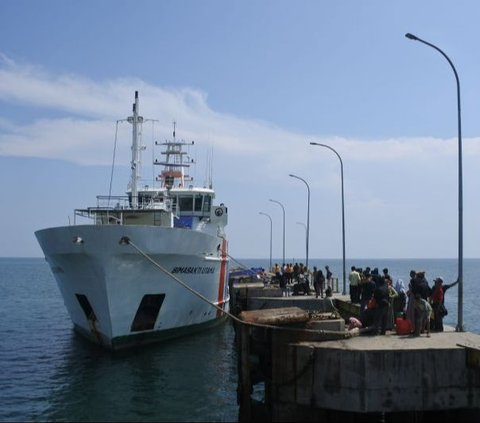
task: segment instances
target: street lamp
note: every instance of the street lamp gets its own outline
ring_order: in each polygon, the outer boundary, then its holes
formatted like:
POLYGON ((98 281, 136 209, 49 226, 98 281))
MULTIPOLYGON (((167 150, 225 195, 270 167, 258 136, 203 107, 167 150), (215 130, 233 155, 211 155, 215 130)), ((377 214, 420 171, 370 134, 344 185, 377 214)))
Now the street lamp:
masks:
POLYGON ((276 203, 280 205, 283 211, 283 258, 282 265, 285 265, 285 209, 283 205, 283 204, 278 201, 271 199, 268 200, 275 203, 276 203))
POLYGON ((308 270, 308 266, 309 246, 309 226, 310 206, 310 188, 307 182, 302 178, 298 176, 291 174, 288 175, 291 177, 296 178, 304 182, 307 188, 308 195, 307 204, 307 219, 306 232, 307 230, 306 239, 306 267, 308 270))
POLYGON ((462 146, 461 123, 460 89, 460 84, 457 72, 450 58, 438 47, 426 41, 421 39, 410 33, 408 33, 404 36, 411 40, 418 41, 438 51, 448 62, 453 70, 456 81, 457 93, 457 109, 458 131, 458 280, 458 319, 456 331, 460 332, 464 330, 463 325, 463 203, 462 172, 462 146))
POLYGON ((346 272, 345 249, 345 224, 344 201, 344 185, 343 166, 343 162, 340 156, 337 151, 328 145, 314 142, 310 142, 310 144, 327 148, 334 152, 340 161, 341 173, 341 184, 342 206, 342 239, 343 261, 343 290, 342 294, 346 296, 346 272))
POLYGON ((272 229, 273 225, 271 216, 263 212, 259 212, 259 214, 266 216, 270 221, 270 263, 269 272, 273 271, 272 270, 272 229))

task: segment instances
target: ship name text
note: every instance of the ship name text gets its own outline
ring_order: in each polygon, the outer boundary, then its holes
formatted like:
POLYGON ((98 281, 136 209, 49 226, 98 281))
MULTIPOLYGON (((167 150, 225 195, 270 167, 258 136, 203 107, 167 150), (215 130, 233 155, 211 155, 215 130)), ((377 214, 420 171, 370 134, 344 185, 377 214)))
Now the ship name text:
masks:
POLYGON ((214 267, 194 266, 182 267, 178 266, 173 268, 174 269, 170 272, 173 274, 177 273, 188 274, 210 274, 214 273, 215 269, 214 267))

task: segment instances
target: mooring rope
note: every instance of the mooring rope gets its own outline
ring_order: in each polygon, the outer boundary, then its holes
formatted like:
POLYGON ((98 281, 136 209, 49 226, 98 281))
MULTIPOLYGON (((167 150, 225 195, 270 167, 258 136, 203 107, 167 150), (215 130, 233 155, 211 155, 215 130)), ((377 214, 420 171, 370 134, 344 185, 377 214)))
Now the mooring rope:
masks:
POLYGON ((230 255, 227 252, 227 255, 230 259, 236 263, 241 267, 245 269, 249 269, 247 268, 249 267, 241 263, 234 258, 230 255))
POLYGON ((119 243, 125 243, 132 246, 135 250, 156 267, 168 276, 172 278, 190 292, 209 304, 229 317, 236 321, 240 323, 245 323, 240 319, 228 312, 223 309, 223 308, 212 302, 204 296, 186 284, 180 279, 162 266, 143 251, 133 242, 127 237, 122 237, 119 243))
POLYGON ((306 332, 324 335, 337 335, 342 334, 344 338, 352 337, 352 335, 346 332, 319 330, 301 328, 297 328, 285 326, 277 326, 253 322, 247 322, 240 319, 211 301, 201 294, 186 284, 180 279, 162 266, 141 249, 128 237, 126 235, 120 239, 119 243, 130 245, 141 255, 153 265, 165 274, 170 277, 190 292, 209 304, 235 321, 241 324, 256 327, 268 329, 281 330, 297 332, 306 332))

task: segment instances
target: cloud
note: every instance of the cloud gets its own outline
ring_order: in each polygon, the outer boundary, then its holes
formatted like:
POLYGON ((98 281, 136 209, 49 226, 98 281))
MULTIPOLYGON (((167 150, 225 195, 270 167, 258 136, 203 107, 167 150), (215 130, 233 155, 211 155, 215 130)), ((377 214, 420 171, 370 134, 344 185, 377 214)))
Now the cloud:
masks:
MULTIPOLYGON (((77 75, 56 75, 34 66, 17 63, 4 55, 0 55, 0 100, 4 107, 12 103, 26 108, 34 107, 36 112, 42 111, 42 118, 34 115, 27 121, 17 122, 3 118, 0 122, 0 154, 5 155, 58 158, 84 164, 108 164, 111 159, 115 121, 130 115, 134 91, 140 91, 140 110, 145 118, 161 119, 155 126, 157 138, 169 137, 174 119, 179 123, 177 133, 183 138, 205 142, 221 154, 249 156, 262 161, 262 166, 271 171, 296 163, 310 166, 321 160, 331 161, 327 153, 321 154, 308 144, 309 141, 319 141, 335 148, 344 160, 371 163, 382 161, 425 161, 435 157, 456 155, 456 139, 413 138, 370 140, 323 137, 313 134, 293 133, 266 122, 238 118, 234 116, 214 111, 209 107, 207 93, 191 88, 167 88, 155 86, 134 78, 120 78, 103 81, 93 81, 77 75)), ((469 144, 468 153, 478 155, 480 151, 479 139, 465 140, 469 144)), ((119 159, 125 165, 129 159, 128 148, 119 159)), ((122 136, 128 137, 128 125, 123 125, 122 136)), ((144 127, 144 138, 150 136, 150 127, 144 127)))
MULTIPOLYGON (((147 147, 143 163, 150 159, 153 141, 171 138, 173 119, 177 122, 177 138, 195 140, 198 168, 203 170, 201 150, 206 157, 213 149, 213 178, 218 199, 230 207, 229 231, 233 256, 253 257, 265 255, 265 247, 245 234, 258 234, 265 230, 265 221, 258 216, 259 209, 271 213, 278 225, 278 208, 268 202, 268 198, 278 199, 287 206, 289 255, 303 256, 304 234, 295 222, 305 222, 305 187, 300 182, 288 177, 289 172, 304 177, 312 188, 311 255, 318 257, 331 257, 341 251, 338 233, 340 221, 339 162, 331 150, 308 144, 313 141, 329 145, 339 153, 344 163, 348 243, 348 254, 354 256, 395 257, 431 256, 427 240, 441 228, 442 243, 435 243, 437 256, 455 256, 456 195, 458 143, 456 138, 443 139, 430 137, 371 139, 291 132, 269 122, 242 118, 214 110, 209 106, 207 92, 189 87, 160 87, 135 78, 117 78, 98 82, 75 74, 57 75, 28 64, 19 64, 0 53, 0 156, 11 156, 57 159, 87 166, 111 164, 117 121, 131 116, 135 90, 140 94, 140 113, 146 119, 160 119, 155 124, 148 122, 143 125, 143 139, 147 147), (384 235, 388 234, 386 242, 371 241, 384 235)), ((474 210, 478 209, 474 171, 480 154, 480 137, 464 139, 466 198, 470 203, 464 215, 471 228, 466 235, 466 251, 479 255, 475 235, 478 231, 474 210)), ((116 162, 129 167, 131 126, 122 120, 118 125, 117 153, 116 162)))

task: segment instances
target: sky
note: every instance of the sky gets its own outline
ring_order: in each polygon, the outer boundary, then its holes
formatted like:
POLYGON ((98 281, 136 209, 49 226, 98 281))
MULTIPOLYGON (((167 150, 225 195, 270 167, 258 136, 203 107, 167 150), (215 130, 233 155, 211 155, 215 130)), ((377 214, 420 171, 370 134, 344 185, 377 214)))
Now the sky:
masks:
POLYGON ((480 257, 480 169, 477 164, 480 156, 480 56, 478 52, 480 3, 476 1, 408 0, 389 2, 382 0, 240 0, 52 1, 0 0, 0 232, 0 257, 43 257, 33 232, 40 229, 73 223, 73 209, 96 205, 96 195, 108 195, 115 139, 117 144, 111 194, 124 195, 129 178, 131 126, 116 121, 130 117, 135 90, 139 92, 141 116, 156 121, 143 124, 143 177, 152 179, 153 141, 170 139, 175 120, 177 138, 195 141, 193 176, 201 186, 211 169, 217 202, 227 205, 229 254, 236 259, 269 257, 271 235, 273 258, 283 258, 283 207, 285 211, 285 261, 304 261, 308 234, 309 258, 342 258, 342 192, 340 160, 331 149, 310 145, 311 141, 328 145, 340 155, 343 164, 346 258, 457 258, 459 227, 459 159, 457 89, 453 68, 436 49, 405 37, 407 31, 440 48, 452 60, 459 77, 461 90, 463 257, 480 257))

